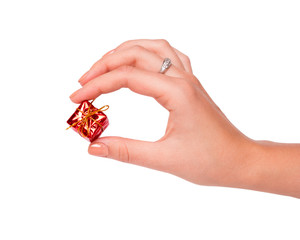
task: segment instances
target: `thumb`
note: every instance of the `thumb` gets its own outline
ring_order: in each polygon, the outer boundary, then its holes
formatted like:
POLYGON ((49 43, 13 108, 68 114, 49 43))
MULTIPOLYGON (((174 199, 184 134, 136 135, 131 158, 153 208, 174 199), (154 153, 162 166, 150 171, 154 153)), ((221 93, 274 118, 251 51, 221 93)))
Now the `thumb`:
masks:
POLYGON ((91 143, 89 147, 88 152, 92 155, 110 158, 124 162, 134 164, 151 168, 159 170, 160 168, 161 162, 155 160, 158 160, 157 156, 159 151, 159 143, 155 142, 149 142, 118 137, 104 137, 96 140, 91 143))

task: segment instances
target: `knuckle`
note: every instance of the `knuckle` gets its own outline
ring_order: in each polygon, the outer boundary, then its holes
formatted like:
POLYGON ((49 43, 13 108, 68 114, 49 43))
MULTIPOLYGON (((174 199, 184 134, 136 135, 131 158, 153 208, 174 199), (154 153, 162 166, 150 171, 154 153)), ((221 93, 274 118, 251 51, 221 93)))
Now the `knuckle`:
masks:
POLYGON ((167 40, 163 39, 157 39, 158 44, 162 47, 169 47, 170 45, 170 44, 167 40))
POLYGON ((141 53, 141 52, 145 50, 146 49, 139 45, 135 45, 131 48, 133 52, 137 55, 141 53))
POLYGON ((135 68, 133 66, 127 65, 123 65, 119 67, 118 67, 117 71, 122 75, 122 78, 121 83, 122 87, 128 87, 130 79, 132 78, 130 77, 135 68))
POLYGON ((126 143, 120 143, 119 147, 118 148, 118 159, 123 162, 130 163, 131 163, 131 159, 129 153, 128 147, 126 143))
POLYGON ((131 44, 133 40, 128 40, 124 42, 119 45, 119 48, 121 48, 131 44))
POLYGON ((131 73, 134 69, 135 68, 129 65, 123 65, 119 67, 118 66, 118 71, 119 71, 125 74, 131 73))

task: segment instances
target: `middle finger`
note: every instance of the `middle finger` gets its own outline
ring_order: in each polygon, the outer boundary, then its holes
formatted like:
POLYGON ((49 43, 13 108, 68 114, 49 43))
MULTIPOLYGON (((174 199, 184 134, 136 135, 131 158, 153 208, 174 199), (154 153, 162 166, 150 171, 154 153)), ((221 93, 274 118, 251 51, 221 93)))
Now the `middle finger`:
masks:
POLYGON ((170 58, 175 66, 182 70, 186 70, 180 58, 174 50, 172 46, 171 46, 169 42, 163 39, 139 39, 135 40, 130 40, 123 43, 118 46, 114 51, 117 52, 117 51, 127 49, 137 45, 140 46, 144 47, 144 48, 157 54, 163 58, 167 58, 166 57, 170 58))
MULTIPOLYGON (((100 60, 94 64, 85 77, 85 78, 80 80, 80 84, 83 85, 92 79, 117 68, 124 65, 136 67, 146 71, 155 72, 159 72, 164 59, 160 56, 140 46, 136 45, 128 49, 118 51, 111 54, 105 56, 100 60)), ((165 73, 165 75, 176 77, 183 77, 182 70, 179 70, 175 65, 171 65, 169 69, 165 73)))

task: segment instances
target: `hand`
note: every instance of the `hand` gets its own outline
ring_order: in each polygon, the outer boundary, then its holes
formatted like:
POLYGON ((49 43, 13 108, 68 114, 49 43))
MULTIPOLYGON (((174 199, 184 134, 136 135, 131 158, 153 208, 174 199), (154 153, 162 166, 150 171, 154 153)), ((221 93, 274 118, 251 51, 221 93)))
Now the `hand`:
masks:
POLYGON ((71 95, 71 100, 77 104, 84 100, 93 99, 103 94, 115 91, 121 88, 126 87, 137 93, 153 97, 170 112, 169 119, 165 135, 159 140, 155 142, 148 142, 116 137, 103 137, 96 140, 89 146, 89 153, 97 156, 106 157, 171 173, 194 183, 209 185, 234 186, 242 185, 242 178, 246 178, 247 161, 252 146, 254 142, 245 136, 232 125, 208 95, 198 80, 193 74, 189 58, 174 48, 166 40, 136 40, 126 42, 102 57, 80 80, 83 87, 71 95), (165 74, 158 73, 165 56, 172 60, 172 64, 165 74))
POLYGON ((97 62, 91 68, 80 80, 83 87, 70 96, 71 100, 76 103, 98 97, 99 95, 115 91, 121 88, 126 87, 137 93, 153 97, 164 107, 169 111, 169 119, 165 135, 156 142, 149 142, 117 137, 103 137, 96 140, 89 146, 89 153, 97 156, 106 157, 155 169, 173 174, 197 184, 223 186, 243 188, 288 195, 300 198, 300 144, 283 144, 264 141, 255 141, 247 137, 234 127, 208 95, 198 80, 193 74, 189 58, 174 48, 166 40, 135 40, 126 42, 104 56, 97 62), (164 75, 158 72, 165 57, 169 57, 173 63, 164 75))

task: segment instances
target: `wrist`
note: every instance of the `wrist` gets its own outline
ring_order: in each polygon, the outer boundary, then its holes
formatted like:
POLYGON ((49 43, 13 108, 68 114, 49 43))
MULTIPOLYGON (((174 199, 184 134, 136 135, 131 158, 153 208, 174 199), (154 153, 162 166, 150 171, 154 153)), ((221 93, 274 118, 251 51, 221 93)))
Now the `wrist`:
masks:
POLYGON ((253 186, 255 186, 259 178, 255 163, 261 154, 260 152, 262 151, 259 143, 242 135, 229 139, 224 149, 225 149, 219 160, 218 166, 215 171, 214 179, 216 180, 213 185, 225 187, 252 189, 253 186))
POLYGON ((223 178, 221 186, 239 188, 256 190, 261 181, 261 172, 259 167, 262 159, 264 155, 264 147, 259 141, 255 141, 246 137, 238 140, 236 144, 233 144, 236 148, 235 154, 233 155, 231 163, 229 167, 232 170, 229 172, 227 172, 227 176, 223 178), (228 175, 229 174, 232 176, 228 177, 228 175))
POLYGON ((240 188, 255 190, 258 190, 262 180, 262 176, 261 167, 263 164, 263 160, 265 157, 265 151, 264 147, 261 143, 260 141, 256 141, 251 139, 249 139, 245 147, 245 148, 242 149, 243 153, 242 152, 240 160, 241 168, 242 170, 238 176, 239 178, 238 180, 239 186, 236 186, 240 188))
POLYGON ((239 164, 240 171, 236 172, 236 183, 233 187, 248 189, 297 197, 300 198, 300 168, 299 164, 300 156, 300 144, 289 144, 277 143, 269 141, 256 141, 249 139, 245 145, 245 147, 241 149, 239 164))

